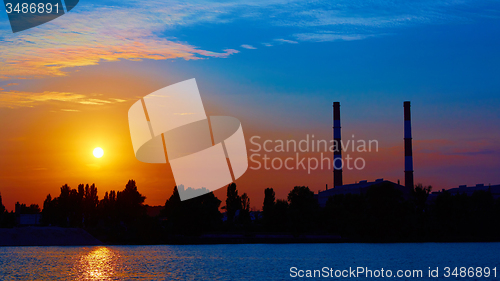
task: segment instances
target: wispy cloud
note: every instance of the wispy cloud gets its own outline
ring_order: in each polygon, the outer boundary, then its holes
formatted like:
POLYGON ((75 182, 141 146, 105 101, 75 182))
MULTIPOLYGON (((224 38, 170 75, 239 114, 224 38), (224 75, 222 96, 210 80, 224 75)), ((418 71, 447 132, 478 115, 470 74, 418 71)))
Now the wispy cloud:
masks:
POLYGON ((251 45, 245 44, 241 45, 242 48, 249 49, 257 49, 257 48, 251 45))
POLYGON ((281 43, 287 43, 294 44, 298 44, 298 42, 296 41, 285 39, 277 38, 279 39, 274 39, 274 41, 281 43))
POLYGON ((359 0, 340 0, 336 1, 313 1, 292 5, 281 11, 281 17, 273 17, 275 25, 303 27, 309 28, 318 27, 325 29, 329 28, 336 28, 329 31, 343 31, 358 32, 363 29, 371 30, 383 28, 392 28, 416 24, 443 23, 454 21, 468 21, 473 18, 485 16, 490 17, 498 17, 500 10, 494 1, 452 0, 393 1, 381 0, 367 1, 359 0))
POLYGON ((494 156, 498 153, 500 148, 496 141, 488 139, 477 140, 455 141, 438 139, 434 140, 415 140, 415 150, 419 153, 428 154, 432 154, 444 156, 476 156, 483 155, 494 156))
POLYGON ((40 167, 36 168, 31 169, 34 171, 45 171, 50 170, 48 168, 40 167))
POLYGON ((15 86, 19 84, 17 83, 11 83, 4 85, 0 87, 0 91, 4 91, 6 89, 2 88, 3 87, 7 88, 5 87, 15 86))
POLYGON ((498 151, 490 149, 486 149, 470 150, 459 149, 450 153, 446 153, 444 154, 457 155, 469 156, 484 155, 494 155, 498 154, 498 151))
MULTIPOLYGON (((64 102, 87 105, 99 105, 110 104, 118 102, 117 99, 103 99, 89 98, 85 95, 73 93, 45 91, 40 93, 16 91, 10 91, 6 92, 0 92, 0 108, 4 107, 10 108, 29 107, 33 107, 42 103, 51 101, 64 102)), ((73 109, 62 109, 62 111, 78 111, 73 109)))
POLYGON ((321 32, 317 33, 301 33, 293 35, 297 38, 298 41, 325 42, 330 41, 335 41, 339 40, 346 41, 360 40, 376 36, 375 34, 367 34, 369 35, 361 34, 348 34, 350 35, 342 34, 338 34, 331 32, 321 32))
MULTIPOLYGON (((499 17, 500 9, 488 1, 482 2, 468 0, 452 1, 448 0, 396 1, 377 0, 373 1, 351 0, 328 1, 270 0, 251 1, 235 0, 213 2, 203 1, 186 2, 172 1, 165 2, 130 0, 110 3, 112 5, 82 3, 71 12, 44 25, 19 33, 13 34, 4 25, 0 26, 0 79, 29 78, 66 75, 70 68, 92 65, 105 61, 153 59, 151 60, 181 59, 190 60, 212 58, 225 58, 239 52, 234 49, 210 51, 165 35, 170 31, 180 27, 202 24, 230 24, 237 19, 254 20, 271 26, 291 26, 295 31, 277 38, 261 38, 267 41, 271 40, 275 43, 289 43, 296 44, 302 41, 319 42, 341 40, 359 40, 378 35, 390 33, 392 29, 411 25, 448 22, 453 20, 466 21, 479 16, 499 17)), ((245 43, 242 48, 251 49, 256 47, 245 43)), ((263 46, 273 46, 269 42, 263 46)))
POLYGON ((13 34, 8 31, 0 32, 0 79, 31 78, 66 75, 65 68, 94 65, 102 61, 116 61, 121 59, 134 60, 148 59, 157 60, 174 59, 178 58, 188 60, 208 58, 224 58, 239 52, 233 49, 228 49, 216 52, 201 49, 188 43, 175 41, 164 38, 159 33, 167 27, 181 23, 187 11, 181 13, 172 8, 173 15, 168 17, 169 9, 154 9, 154 13, 135 8, 119 7, 98 7, 90 6, 85 10, 78 12, 72 12, 51 22, 24 32, 13 34))
POLYGON ((2 86, 3 87, 7 87, 19 85, 18 83, 11 83, 7 84, 2 86))

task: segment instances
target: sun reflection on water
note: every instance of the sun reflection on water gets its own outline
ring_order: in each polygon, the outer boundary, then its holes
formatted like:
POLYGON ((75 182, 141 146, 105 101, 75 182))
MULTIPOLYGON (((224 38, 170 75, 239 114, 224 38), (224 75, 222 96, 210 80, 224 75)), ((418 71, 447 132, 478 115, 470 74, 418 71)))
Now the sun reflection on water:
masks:
POLYGON ((80 280, 105 280, 110 278, 115 275, 115 270, 118 256, 110 249, 106 247, 98 247, 93 249, 88 254, 82 255, 78 263, 77 267, 78 275, 80 280))

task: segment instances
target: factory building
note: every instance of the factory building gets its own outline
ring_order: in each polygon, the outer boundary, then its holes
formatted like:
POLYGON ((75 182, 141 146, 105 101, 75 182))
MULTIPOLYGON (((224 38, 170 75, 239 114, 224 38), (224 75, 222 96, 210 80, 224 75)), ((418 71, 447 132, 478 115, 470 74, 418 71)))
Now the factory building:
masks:
MULTIPOLYGON (((333 178, 333 188, 324 190, 315 195, 320 206, 324 207, 329 198, 336 195, 345 194, 364 194, 373 186, 379 184, 388 184, 401 192, 404 198, 408 199, 414 186, 413 167, 412 142, 411 117, 410 102, 406 100, 403 104, 404 110, 404 132, 405 168, 404 172, 405 176, 405 181, 404 185, 392 182, 387 180, 379 179, 372 182, 365 180, 352 184, 343 184, 343 177, 341 165, 335 165, 336 161, 341 161, 342 157, 341 145, 338 150, 334 151, 333 158, 334 163, 333 178)), ((456 188, 445 190, 452 195, 466 194, 471 197, 474 192, 479 191, 491 192, 492 196, 496 200, 500 198, 500 185, 490 185, 478 184, 474 186, 462 185, 456 188)), ((333 138, 335 142, 341 143, 341 133, 340 102, 333 102, 333 138)), ((433 203, 436 199, 438 195, 445 191, 444 190, 432 192, 428 197, 427 203, 433 203)))
MULTIPOLYGON (((341 165, 335 165, 336 161, 340 161, 342 155, 341 146, 334 152, 333 159, 334 167, 333 174, 334 178, 333 183, 333 188, 318 192, 315 196, 317 199, 320 206, 324 207, 331 196, 342 194, 365 194, 370 187, 379 184, 390 184, 396 189, 402 192, 403 198, 408 198, 414 185, 413 172, 412 141, 410 101, 406 101, 403 103, 404 111, 404 136, 405 158, 405 186, 390 181, 381 179, 378 179, 372 182, 369 182, 365 180, 352 184, 343 184, 342 168, 341 165)), ((341 143, 341 133, 340 102, 333 102, 333 138, 337 143, 341 143)))
POLYGON ((378 179, 372 182, 365 180, 352 184, 348 184, 325 190, 317 194, 317 198, 318 202, 321 207, 325 207, 326 203, 330 197, 337 195, 344 194, 354 194, 358 195, 365 194, 372 186, 380 184, 386 184, 390 185, 395 189, 401 191, 403 198, 408 198, 410 195, 410 190, 404 186, 387 180, 382 179, 378 179))
MULTIPOLYGON (((474 186, 470 186, 462 185, 458 187, 445 190, 448 192, 452 195, 456 195, 465 194, 471 197, 474 192, 479 191, 491 192, 492 196, 496 201, 500 196, 500 185, 490 185, 478 184, 474 186)), ((437 191, 433 192, 429 195, 427 203, 433 203, 439 194, 440 194, 445 191, 444 189, 440 191, 437 191)))

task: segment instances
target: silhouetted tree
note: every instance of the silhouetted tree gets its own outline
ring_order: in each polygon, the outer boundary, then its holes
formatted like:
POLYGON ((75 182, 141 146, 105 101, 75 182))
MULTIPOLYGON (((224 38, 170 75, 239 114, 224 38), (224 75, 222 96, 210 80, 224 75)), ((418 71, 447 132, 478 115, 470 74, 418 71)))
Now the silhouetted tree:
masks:
MULTIPOLYGON (((146 214, 145 197, 140 193, 134 180, 129 180, 123 191, 106 192, 103 199, 99 201, 96 185, 80 184, 77 189, 71 189, 67 184, 61 187, 60 196, 53 198, 49 193, 43 203, 42 219, 45 225, 55 225, 69 227, 83 227, 103 242, 123 244, 137 243, 144 244, 165 242, 165 233, 172 234, 195 235, 213 231, 270 231, 291 232, 295 234, 327 231, 355 241, 393 242, 402 241, 498 241, 500 237, 500 199, 495 201, 490 190, 476 191, 472 195, 462 194, 453 195, 446 191, 442 192, 430 203, 427 199, 432 188, 418 183, 409 194, 404 194, 392 184, 385 182, 371 186, 364 194, 343 194, 330 197, 323 209, 319 208, 313 192, 306 186, 296 186, 290 191, 286 200, 276 200, 276 194, 272 188, 265 189, 265 196, 263 204, 264 228, 257 222, 252 222, 250 216, 250 199, 246 193, 239 196, 235 183, 228 184, 226 204, 223 208, 227 211, 228 224, 222 224, 222 216, 219 210, 221 202, 212 192, 181 202, 177 186, 161 211, 161 220, 157 217, 150 217, 146 214)), ((0 227, 11 227, 15 225, 16 214, 6 212, 0 194, 0 227)), ((27 214, 41 212, 37 204, 29 205, 16 203, 16 212, 27 214)), ((170 239, 176 236, 166 236, 170 239)))
POLYGON ((369 227, 369 233, 372 239, 379 241, 398 241, 405 238, 411 233, 407 223, 408 206, 404 201, 403 194, 391 184, 386 182, 385 182, 371 186, 366 193, 366 196, 368 205, 369 227))
POLYGON ((447 191, 439 193, 433 208, 432 226, 434 231, 433 236, 437 239, 443 241, 473 241, 492 240, 494 236, 496 226, 494 225, 495 217, 495 203, 490 191, 476 191, 470 196, 464 193, 453 195, 447 191))
POLYGON ((276 203, 275 200, 275 193, 273 189, 274 188, 266 188, 264 192, 265 194, 263 205, 263 213, 264 225, 268 228, 272 225, 274 218, 274 208, 276 203))
POLYGON ((13 212, 15 211, 8 212, 3 204, 1 194, 0 195, 0 227, 6 227, 10 228, 15 226, 16 224, 16 214, 13 212))
POLYGON ((136 182, 133 180, 129 180, 125 187, 124 191, 118 191, 116 195, 116 207, 119 216, 121 220, 128 222, 134 221, 145 215, 146 215, 146 209, 143 203, 144 203, 146 197, 139 193, 137 189, 136 182))
POLYGON ((497 240, 500 240, 500 198, 497 198, 494 204, 493 212, 493 216, 494 218, 492 222, 493 227, 492 234, 494 238, 495 236, 497 240))
POLYGON ((98 207, 99 215, 101 220, 108 220, 115 219, 116 217, 116 192, 113 190, 111 190, 108 195, 108 192, 105 193, 104 197, 100 202, 99 200, 98 207))
POLYGON ((102 241, 110 243, 131 244, 141 243, 145 244, 154 243, 158 243, 161 232, 157 226, 160 226, 154 219, 147 216, 144 202, 146 197, 139 193, 135 180, 129 180, 122 191, 115 192, 115 191, 106 192, 102 200, 98 201, 97 190, 94 185, 85 187, 84 191, 85 195, 83 200, 85 222, 90 221, 92 226, 94 214, 96 217, 96 222, 91 231, 96 237, 102 241))
POLYGON ((95 225, 97 220, 97 209, 99 201, 97 193, 97 189, 93 183, 90 187, 87 183, 84 191, 83 196, 79 196, 82 198, 82 203, 83 221, 85 226, 95 225))
POLYGON ((16 212, 16 213, 21 214, 39 214, 41 211, 38 205, 39 204, 32 204, 29 206, 28 206, 25 204, 20 204, 18 201, 15 206, 16 212))
POLYGON ((223 209, 225 209, 227 214, 227 219, 228 223, 232 223, 234 221, 234 217, 237 211, 242 209, 241 208, 241 198, 238 194, 238 190, 236 188, 236 183, 232 183, 228 185, 227 189, 227 193, 226 206, 225 205, 223 209))
POLYGON ((56 201, 56 208, 58 216, 59 216, 58 223, 61 226, 82 226, 81 201, 81 196, 76 189, 71 189, 66 183, 65 185, 61 187, 61 191, 59 196, 56 201))
POLYGON ((1 193, 0 194, 0 214, 3 214, 4 213, 6 209, 4 205, 3 205, 1 193))
POLYGON ((49 193, 44 201, 42 215, 42 220, 45 225, 52 225, 78 227, 94 225, 97 223, 97 203, 98 205, 97 189, 94 183, 92 186, 80 184, 77 189, 72 189, 66 184, 60 188, 60 196, 52 199, 51 195, 49 193))
POLYGON ((273 215, 272 219, 273 223, 271 229, 275 231, 287 231, 289 228, 290 223, 289 214, 289 205, 287 200, 279 199, 278 199, 274 207, 273 215))
POLYGON ((437 196, 433 209, 433 222, 434 236, 439 240, 454 239, 458 239, 458 237, 463 237, 464 231, 462 221, 467 220, 468 212, 468 196, 464 194, 453 195, 449 192, 445 190, 437 196))
POLYGON ((480 237, 489 240, 493 233, 495 228, 493 223, 495 219, 494 216, 495 206, 495 202, 493 197, 490 191, 475 191, 470 198, 470 206, 469 219, 468 225, 464 226, 470 230, 469 234, 473 237, 480 237))
POLYGON ((288 197, 289 207, 292 224, 294 231, 301 232, 313 230, 316 226, 318 216, 319 206, 317 201, 314 197, 314 193, 308 187, 302 186, 296 186, 289 192, 288 197))
POLYGON ((241 197, 241 208, 239 216, 239 221, 244 224, 248 224, 251 223, 250 210, 250 199, 246 193, 243 193, 241 197))
POLYGON ((53 201, 51 196, 49 193, 44 201, 42 213, 42 223, 46 225, 51 225, 55 223, 55 211, 56 213, 55 206, 55 201, 53 201))
POLYGON ((410 224, 412 229, 411 232, 411 240, 423 241, 427 240, 430 231, 429 218, 430 214, 429 209, 427 204, 427 200, 432 188, 431 186, 423 186, 422 184, 418 184, 411 190, 409 203, 413 210, 408 216, 405 220, 410 224))
POLYGON ((354 239, 364 239, 367 231, 368 213, 368 205, 364 196, 357 194, 339 194, 329 198, 323 211, 324 213, 324 228, 331 233, 339 234, 343 237, 346 237, 354 239))
POLYGON ((425 208, 426 203, 428 196, 432 190, 432 186, 425 186, 425 188, 422 184, 419 184, 415 185, 411 192, 411 196, 414 203, 417 209, 417 212, 423 212, 425 208))
POLYGON ((220 200, 214 196, 212 192, 186 200, 182 201, 180 199, 177 187, 174 187, 173 193, 167 201, 166 200, 165 206, 160 215, 167 219, 167 226, 170 233, 193 235, 197 235, 201 233, 218 229, 221 224, 221 213, 219 212, 220 200))
POLYGON ((6 210, 5 206, 3 205, 1 193, 0 194, 0 227, 4 227, 4 220, 5 214, 4 214, 6 210))

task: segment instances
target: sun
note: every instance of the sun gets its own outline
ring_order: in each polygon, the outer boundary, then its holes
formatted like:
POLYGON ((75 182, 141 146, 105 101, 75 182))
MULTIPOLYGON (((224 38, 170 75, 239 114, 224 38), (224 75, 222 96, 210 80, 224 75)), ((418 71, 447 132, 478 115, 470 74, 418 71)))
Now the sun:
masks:
POLYGON ((103 156, 104 152, 102 148, 98 147, 93 150, 93 155, 97 158, 101 158, 103 156))

